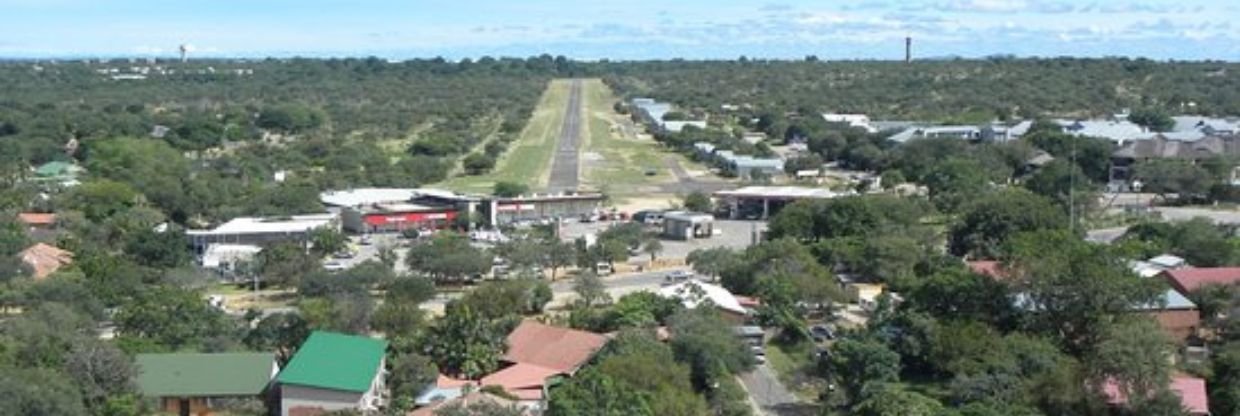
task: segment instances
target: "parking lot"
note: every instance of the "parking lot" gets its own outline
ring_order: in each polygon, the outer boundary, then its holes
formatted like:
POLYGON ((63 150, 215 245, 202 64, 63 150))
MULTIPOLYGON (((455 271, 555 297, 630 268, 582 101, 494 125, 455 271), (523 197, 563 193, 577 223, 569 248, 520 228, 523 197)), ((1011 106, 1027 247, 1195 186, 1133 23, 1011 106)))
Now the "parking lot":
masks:
MULTIPOLYGON (((657 255, 661 258, 683 258, 696 249, 723 247, 740 250, 750 246, 755 240, 754 234, 766 230, 766 221, 728 220, 717 220, 713 223, 716 234, 709 238, 685 241, 662 239, 663 251, 657 255)), ((566 241, 571 241, 589 234, 595 234, 619 222, 599 222, 583 223, 577 222, 562 224, 560 228, 560 237, 566 241)), ((649 225, 649 229, 654 231, 659 229, 657 225, 649 225)))

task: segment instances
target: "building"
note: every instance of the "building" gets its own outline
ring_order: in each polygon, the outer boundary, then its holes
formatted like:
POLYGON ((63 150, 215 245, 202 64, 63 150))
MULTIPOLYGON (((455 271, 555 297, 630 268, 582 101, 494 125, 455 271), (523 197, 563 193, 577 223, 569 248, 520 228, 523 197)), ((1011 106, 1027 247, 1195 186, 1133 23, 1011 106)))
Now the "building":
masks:
POLYGON ((497 406, 502 408, 519 410, 519 414, 526 415, 532 415, 529 411, 521 406, 518 402, 510 399, 479 391, 475 391, 461 396, 434 403, 417 409, 407 414, 407 416, 435 416, 437 410, 458 406, 465 408, 471 405, 481 403, 485 403, 497 406))
POLYGON ((765 219, 775 214, 784 206, 792 202, 809 199, 825 199, 837 197, 841 194, 822 188, 799 187, 793 186, 750 186, 737 189, 720 191, 714 193, 715 198, 719 201, 719 206, 727 211, 729 218, 758 218, 765 219))
POLYGON ((496 197, 485 199, 479 207, 479 213, 487 223, 497 226, 506 225, 518 222, 562 218, 575 218, 597 214, 602 208, 606 197, 599 193, 571 193, 525 195, 517 197, 496 197))
POLYGON ((723 160, 720 166, 724 171, 736 177, 745 179, 764 178, 770 178, 784 173, 784 160, 776 158, 755 158, 751 156, 743 155, 733 155, 723 160))
POLYGON ((682 131, 685 127, 692 126, 698 128, 704 129, 707 125, 706 121, 676 120, 665 120, 665 116, 673 110, 672 104, 666 103, 661 103, 649 98, 635 98, 630 101, 630 105, 635 109, 634 113, 640 117, 642 121, 658 132, 665 132, 676 133, 682 131))
POLYGON ((709 304, 718 309, 725 320, 738 325, 744 322, 749 315, 749 311, 741 305, 736 296, 722 286, 691 280, 690 280, 660 288, 657 294, 665 298, 678 299, 687 309, 693 309, 701 305, 709 304))
POLYGON ((714 232, 713 227, 714 217, 710 214, 686 212, 682 211, 664 212, 662 223, 663 230, 662 235, 667 238, 682 240, 691 240, 697 238, 710 238, 714 232))
POLYGON ((257 245, 288 241, 306 242, 313 231, 321 229, 339 230, 339 215, 330 213, 322 214, 299 215, 284 217, 242 217, 236 218, 209 230, 186 230, 191 245, 201 254, 210 244, 240 244, 257 245))
POLYGON ((452 400, 462 396, 471 390, 475 390, 479 388, 478 382, 473 380, 466 380, 458 379, 439 374, 435 383, 427 387, 414 401, 414 406, 421 407, 430 406, 443 401, 452 400))
POLYGON ((511 332, 506 339, 508 348, 503 358, 506 366, 498 371, 483 377, 478 383, 483 386, 497 385, 516 398, 521 405, 534 410, 540 410, 547 393, 547 387, 563 377, 571 377, 597 353, 610 340, 606 336, 589 332, 551 326, 527 319, 511 332))
POLYGON ((79 175, 85 171, 83 168, 73 163, 62 161, 53 161, 41 165, 35 169, 33 181, 57 184, 64 187, 70 187, 75 186, 81 182, 78 179, 79 175))
POLYGON ((39 213, 27 212, 25 213, 19 213, 17 216, 18 221, 20 222, 31 230, 46 229, 50 229, 55 225, 56 219, 56 215, 52 213, 39 213))
POLYGON ((143 396, 153 398, 157 401, 159 411, 171 414, 206 416, 215 415, 218 401, 224 399, 262 399, 267 392, 267 388, 279 370, 273 353, 170 353, 166 354, 138 354, 135 358, 138 390, 143 396))
POLYGON ((281 406, 281 416, 309 416, 329 411, 346 409, 373 411, 385 406, 385 359, 386 341, 360 336, 356 336, 320 331, 316 331, 309 336, 277 378, 280 390, 281 406))
POLYGON ((1161 275, 1174 289, 1187 296, 1204 286, 1211 285, 1231 285, 1240 282, 1240 267, 1215 267, 1205 268, 1188 267, 1164 271, 1161 275))
POLYGON ((407 229, 441 229, 453 225, 459 217, 476 211, 480 198, 437 189, 421 188, 361 188, 351 190, 331 191, 320 194, 320 200, 329 210, 340 212, 342 229, 356 233, 397 232, 407 229))
POLYGON ((200 266, 206 269, 214 269, 224 271, 229 271, 236 270, 242 263, 252 262, 255 258, 262 250, 262 246, 239 244, 209 244, 199 259, 200 266))
MULTIPOLYGON (((1160 134, 1149 139, 1134 141, 1125 144, 1112 154, 1112 166, 1110 175, 1112 180, 1132 180, 1132 170, 1135 165, 1145 161, 1157 159, 1174 159, 1197 163, 1206 160, 1219 157, 1227 157, 1232 158, 1240 156, 1240 136, 1209 136, 1193 141, 1175 140, 1160 134)), ((1234 171, 1232 177, 1233 181, 1238 178, 1234 171)))
MULTIPOLYGON (((1205 380, 1200 378, 1183 375, 1177 375, 1172 378, 1167 388, 1180 397, 1182 409, 1190 416, 1206 416, 1210 415, 1208 397, 1205 380)), ((1102 392, 1110 406, 1123 407, 1127 405, 1128 399, 1118 383, 1113 380, 1107 380, 1103 386, 1102 392)))
POLYGON ((1171 132, 1198 132, 1204 135, 1225 135, 1240 134, 1240 119, 1193 116, 1175 116, 1171 118, 1175 121, 1171 132))
POLYGON ((852 114, 830 113, 825 113, 821 115, 825 121, 831 123, 844 123, 851 127, 863 129, 867 132, 872 133, 879 131, 871 122, 868 116, 864 114, 852 114))
POLYGON ((851 301, 855 302, 866 310, 872 310, 877 304, 879 298, 885 292, 886 286, 881 284, 854 282, 846 282, 844 288, 847 295, 851 301))
POLYGON ((30 269, 34 279, 38 280, 46 278, 60 269, 65 266, 72 263, 73 259, 73 253, 45 243, 37 243, 19 252, 18 256, 22 263, 30 269))
POLYGON ((1107 120, 1061 120, 1053 121, 1060 125, 1064 133, 1076 136, 1105 138, 1122 145, 1131 141, 1149 139, 1152 134, 1146 128, 1126 120, 1115 119, 1107 120))

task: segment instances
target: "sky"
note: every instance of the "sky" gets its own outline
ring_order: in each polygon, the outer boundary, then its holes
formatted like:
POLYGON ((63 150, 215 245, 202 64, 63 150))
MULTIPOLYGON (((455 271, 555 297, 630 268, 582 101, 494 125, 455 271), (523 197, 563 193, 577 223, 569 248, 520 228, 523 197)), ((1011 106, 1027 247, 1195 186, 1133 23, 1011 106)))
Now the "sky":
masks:
POLYGON ((680 0, 567 1, 547 0, 193 0, 0 0, 0 58, 92 57, 173 57, 182 43, 189 48, 191 57, 375 56, 392 59, 442 56, 449 59, 550 54, 585 60, 694 59, 734 59, 738 57, 792 59, 813 55, 823 59, 903 59, 905 37, 913 37, 913 57, 1056 56, 1121 56, 1184 60, 1240 60, 1240 0, 1067 0, 788 0, 780 1, 680 0))

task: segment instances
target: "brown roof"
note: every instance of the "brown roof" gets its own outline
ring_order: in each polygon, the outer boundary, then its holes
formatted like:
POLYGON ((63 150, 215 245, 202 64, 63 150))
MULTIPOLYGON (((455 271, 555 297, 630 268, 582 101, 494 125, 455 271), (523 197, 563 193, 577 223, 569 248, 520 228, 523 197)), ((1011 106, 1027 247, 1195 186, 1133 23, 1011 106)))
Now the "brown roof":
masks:
MULTIPOLYGON (((460 405, 464 407, 474 403, 488 402, 496 404, 503 407, 509 407, 516 406, 517 403, 509 399, 493 395, 485 392, 476 391, 456 398, 435 403, 409 412, 406 416, 433 416, 438 409, 453 405, 460 405)), ((521 414, 529 414, 527 410, 521 414)))
POLYGON ((1204 286, 1213 284, 1228 285, 1240 282, 1240 267, 1213 267, 1211 268, 1184 268, 1164 271, 1162 275, 1177 291, 1186 295, 1204 286))
POLYGON ((560 374, 559 371, 531 364, 518 363, 499 371, 483 377, 480 381, 481 386, 493 385, 502 387, 507 391, 513 391, 523 389, 541 389, 547 378, 560 374))
POLYGON ((551 326, 532 321, 523 321, 507 338, 508 350, 504 357, 505 361, 521 364, 530 364, 570 375, 593 356, 609 340, 605 336, 589 332, 551 326))
POLYGON ((1183 342, 1196 333, 1200 325, 1200 315, 1198 310, 1194 309, 1188 309, 1186 310, 1167 310, 1153 311, 1148 313, 1155 319, 1162 330, 1178 342, 1183 342))
POLYGON ((982 261, 971 261, 967 263, 968 266, 971 271, 976 274, 992 278, 997 280, 1001 280, 1009 278, 1011 274, 999 261, 987 260, 982 261))
POLYGON ((55 224, 56 215, 49 213, 18 213, 18 220, 26 225, 37 226, 49 226, 55 224))
POLYGON ((33 270, 33 278, 38 279, 45 278, 56 271, 60 268, 72 262, 73 253, 44 243, 38 243, 20 252, 20 259, 33 270))
POLYGON ((1223 155, 1240 155, 1240 140, 1236 140, 1238 136, 1210 136, 1193 141, 1172 140, 1160 135, 1146 140, 1134 140, 1113 153, 1114 157, 1133 159, 1166 158, 1197 160, 1223 155))

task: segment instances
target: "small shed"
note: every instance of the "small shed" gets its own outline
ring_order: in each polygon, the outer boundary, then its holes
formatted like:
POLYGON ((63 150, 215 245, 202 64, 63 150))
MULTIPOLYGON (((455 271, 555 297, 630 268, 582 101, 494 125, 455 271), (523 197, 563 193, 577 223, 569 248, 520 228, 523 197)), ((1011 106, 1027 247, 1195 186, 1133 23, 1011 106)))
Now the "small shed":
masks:
POLYGON ((663 236, 667 238, 682 240, 690 240, 698 238, 709 238, 714 234, 713 223, 714 217, 710 214, 679 211, 665 213, 663 216, 663 236))

